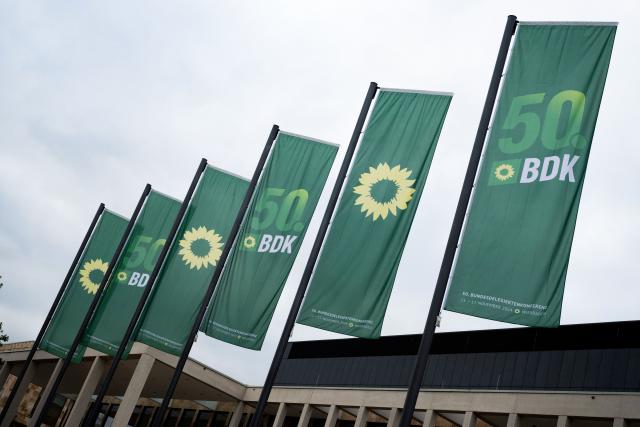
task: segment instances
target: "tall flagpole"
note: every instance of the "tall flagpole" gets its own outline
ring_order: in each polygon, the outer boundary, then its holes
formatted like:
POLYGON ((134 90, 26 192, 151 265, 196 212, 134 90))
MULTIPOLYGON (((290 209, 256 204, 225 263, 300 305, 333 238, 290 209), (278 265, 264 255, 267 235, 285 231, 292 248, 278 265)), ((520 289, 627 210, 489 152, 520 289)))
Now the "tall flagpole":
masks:
POLYGON ((132 338, 149 296, 162 267, 184 217, 201 176, 207 165, 207 160, 203 157, 193 178, 168 235, 150 276, 147 284, 145 287, 118 349, 105 376, 100 385, 94 402, 90 410, 83 423, 84 426, 94 425, 103 401, 120 361, 123 357, 129 342, 132 338))
POLYGON ((361 135, 370 107, 378 88, 377 83, 371 82, 344 158, 335 184, 308 260, 279 342, 256 407, 250 427, 259 427, 261 419, 283 357, 301 305, 318 257, 334 211, 338 200, 357 145, 361 135))
POLYGON ((250 202, 267 159, 272 146, 279 132, 279 126, 273 125, 260 158, 253 175, 246 193, 229 235, 228 240, 229 244, 225 245, 223 251, 215 269, 214 274, 210 282, 205 295, 201 303, 195 320, 179 360, 176 366, 169 386, 164 396, 160 407, 156 412, 152 427, 159 427, 162 423, 164 416, 179 380, 182 372, 187 360, 195 338, 203 319, 206 314, 207 307, 212 297, 234 242, 238 234, 250 202))
POLYGON ((494 106, 498 92, 502 75, 508 54, 511 40, 517 25, 517 17, 509 14, 506 24, 493 73, 478 128, 475 140, 451 229, 427 318, 401 416, 399 427, 408 427, 411 423, 417 400, 418 395, 423 379, 439 313, 443 302, 458 243, 463 226, 465 216, 473 188, 474 181, 480 161, 494 106))
POLYGON ((71 278, 84 251, 97 223, 105 208, 104 204, 101 202, 86 233, 79 248, 67 273, 46 317, 25 361, 14 385, 8 397, 0 414, 0 423, 3 421, 15 396, 20 385, 24 379, 28 368, 37 350, 53 316, 71 278))
POLYGON ((97 306, 101 296, 111 276, 135 223, 141 209, 151 190, 151 185, 147 183, 122 237, 110 262, 102 280, 82 322, 60 370, 54 381, 51 390, 39 415, 34 425, 36 427, 41 424, 48 408, 52 403, 58 388, 81 340, 97 306))

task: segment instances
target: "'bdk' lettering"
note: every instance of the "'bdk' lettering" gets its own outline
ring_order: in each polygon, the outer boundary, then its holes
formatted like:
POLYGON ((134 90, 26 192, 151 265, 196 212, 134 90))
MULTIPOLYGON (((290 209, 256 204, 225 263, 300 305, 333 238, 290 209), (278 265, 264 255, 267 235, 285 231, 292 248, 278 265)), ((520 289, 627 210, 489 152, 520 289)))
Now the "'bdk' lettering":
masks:
POLYGON ((258 247, 258 252, 285 253, 292 254, 292 245, 298 236, 294 235, 276 235, 264 234, 261 239, 260 243, 258 247))
POLYGON ((526 158, 523 165, 520 183, 529 183, 537 181, 543 182, 552 180, 557 178, 561 181, 575 182, 575 177, 573 169, 580 157, 565 154, 561 160, 559 156, 552 156, 546 157, 541 160, 537 158, 526 158))

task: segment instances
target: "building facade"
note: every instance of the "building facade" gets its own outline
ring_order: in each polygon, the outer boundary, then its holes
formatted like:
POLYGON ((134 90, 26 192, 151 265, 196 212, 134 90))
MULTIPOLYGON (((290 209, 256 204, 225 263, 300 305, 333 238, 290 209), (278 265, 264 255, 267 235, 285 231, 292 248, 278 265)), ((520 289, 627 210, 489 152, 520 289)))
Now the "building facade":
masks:
MULTIPOLYGON (((414 416, 413 425, 448 427, 640 427, 640 321, 561 326, 555 329, 523 328, 436 334, 414 416)), ((377 340, 348 339, 290 343, 262 422, 266 426, 356 426, 394 426, 398 420, 420 335, 387 336, 377 340)), ((163 425, 186 427, 196 426, 231 427, 244 426, 250 420, 261 388, 243 384, 190 358, 186 366, 163 425)), ((121 363, 102 408, 100 424, 106 427, 136 426, 143 427, 150 425, 177 361, 176 357, 136 342, 129 358, 121 363)), ((89 349, 83 361, 69 368, 55 398, 55 406, 47 409, 45 421, 50 426, 77 426, 82 421, 96 388, 110 361, 109 357, 89 349)), ((40 412, 51 380, 62 362, 46 352, 38 351, 17 399, 1 426, 30 425, 40 412)), ((32 343, 15 343, 0 347, 0 407, 4 403, 32 343)))

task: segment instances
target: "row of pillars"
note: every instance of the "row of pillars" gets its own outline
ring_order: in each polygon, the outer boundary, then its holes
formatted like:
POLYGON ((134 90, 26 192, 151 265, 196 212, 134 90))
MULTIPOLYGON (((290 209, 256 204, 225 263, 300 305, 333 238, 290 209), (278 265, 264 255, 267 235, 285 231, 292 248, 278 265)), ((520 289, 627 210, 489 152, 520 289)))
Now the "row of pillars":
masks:
MULTIPOLYGON (((132 377, 128 385, 111 427, 126 427, 136 406, 148 377, 155 361, 153 357, 147 354, 142 354, 137 364, 132 377)), ((107 367, 107 360, 103 357, 95 357, 93 362, 63 427, 75 427, 79 425, 83 418, 98 384, 107 367)), ((16 416, 20 403, 29 385, 35 376, 36 362, 33 362, 30 366, 16 394, 17 398, 13 400, 5 418, 0 425, 0 427, 9 427, 16 416)), ((41 392, 39 401, 31 416, 28 427, 36 427, 32 425, 44 409, 44 405, 50 392, 54 381, 62 366, 63 361, 59 359, 46 385, 41 392)), ((5 362, 0 369, 0 386, 5 383, 9 373, 9 363, 5 362)))
MULTIPOLYGON (((111 427, 126 427, 136 406, 155 361, 154 357, 143 353, 140 358, 119 407, 111 427)), ((72 407, 64 427, 75 427, 79 425, 86 411, 100 379, 107 368, 106 360, 102 357, 95 357, 90 369, 72 407)), ((32 423, 36 420, 43 409, 44 403, 51 390, 53 381, 62 366, 62 360, 58 360, 48 383, 42 390, 38 404, 32 414, 28 427, 34 427, 32 423)), ((233 412, 229 427, 239 427, 245 408, 244 402, 238 402, 233 412)), ((307 427, 310 421, 313 409, 312 404, 306 403, 303 407, 297 427, 307 427)), ((354 427, 365 427, 369 416, 369 410, 365 405, 358 408, 354 427)), ((324 427, 335 427, 339 414, 340 408, 335 405, 330 405, 324 427)), ((21 399, 17 398, 13 401, 5 419, 0 427, 9 427, 17 412, 21 399)), ((24 379, 16 396, 23 396, 28 386, 35 374, 35 364, 31 364, 24 379)), ((279 404, 273 427, 282 427, 287 413, 287 404, 283 402, 279 404)), ((391 407, 386 427, 397 427, 400 417, 400 409, 391 407)), ((436 412, 430 409, 426 411, 423 423, 423 427, 435 427, 436 412)), ((471 411, 466 411, 462 427, 475 427, 477 420, 476 414, 471 411)), ((5 362, 0 368, 0 385, 4 384, 9 374, 9 363, 5 362)), ((519 414, 512 413, 508 416, 507 427, 519 427, 519 414)), ((570 418, 561 414, 557 421, 557 427, 571 427, 570 418)), ((613 427, 626 427, 626 421, 622 418, 614 418, 613 427)))
MULTIPOLYGON (((354 427, 366 427, 369 416, 369 410, 365 405, 358 408, 354 427)), ((331 405, 327 414, 324 427, 335 427, 338 419, 340 408, 336 405, 331 405)), ((298 427, 307 427, 310 421, 313 408, 308 402, 303 407, 297 426, 298 427)), ((287 404, 280 402, 272 427, 282 427, 287 414, 287 404)), ((397 427, 400 420, 400 409, 396 408, 391 408, 387 423, 387 427, 397 427)), ((436 413, 432 410, 427 410, 425 416, 423 424, 424 427, 435 427, 436 413)), ((228 427, 238 427, 238 425, 231 425, 228 427)))
MULTIPOLYGON (((475 413, 471 411, 467 411, 465 414, 463 423, 461 427, 476 427, 477 417, 475 413)), ((520 418, 519 414, 513 413, 509 413, 507 421, 507 427, 520 427, 520 418)), ((560 415, 557 419, 556 427, 571 427, 571 418, 565 415, 560 415)), ((612 427, 627 427, 626 423, 624 418, 614 418, 612 427)), ((425 419, 425 427, 426 425, 426 417, 425 419)), ((433 425, 429 425, 429 427, 433 427, 433 425)))
MULTIPOLYGON (((355 422, 353 427, 366 427, 369 411, 367 407, 361 406, 358 410, 355 422)), ((304 405, 297 427, 307 427, 311 418, 312 406, 308 403, 304 405)), ((339 409, 336 405, 332 405, 328 412, 324 427, 335 427, 338 417, 339 409)), ((282 427, 287 413, 287 405, 280 402, 274 422, 273 427, 282 427)), ((397 427, 400 419, 400 409, 396 408, 391 408, 387 423, 387 427, 397 427)), ((465 412, 463 423, 461 427, 476 427, 477 421, 476 413, 472 411, 465 412)), ((436 420, 436 412, 431 409, 426 411, 424 419, 422 423, 422 427, 434 427, 436 420)), ((507 427, 520 427, 519 415, 515 413, 508 414, 507 427)), ((571 427, 571 422, 568 416, 562 415, 557 418, 557 427, 571 427)), ((241 414, 243 408, 240 406, 236 408, 232 422, 229 427, 238 427, 241 414)), ((626 422, 624 418, 614 418, 612 427, 627 427, 626 422)))

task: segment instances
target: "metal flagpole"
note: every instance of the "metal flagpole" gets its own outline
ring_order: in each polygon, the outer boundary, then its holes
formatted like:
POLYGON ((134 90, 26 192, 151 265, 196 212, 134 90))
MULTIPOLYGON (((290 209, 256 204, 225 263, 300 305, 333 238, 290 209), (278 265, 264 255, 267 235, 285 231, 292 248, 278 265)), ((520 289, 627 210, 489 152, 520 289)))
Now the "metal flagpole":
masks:
POLYGON ((199 180, 207 165, 207 160, 202 158, 175 219, 166 240, 143 292, 118 349, 105 376, 100 385, 98 392, 89 412, 83 423, 83 426, 94 425, 98 415, 104 398, 118 366, 120 361, 123 357, 129 342, 132 338, 136 327, 156 280, 181 224, 199 180))
POLYGON ((195 338, 206 312, 208 304, 212 297, 234 242, 238 234, 250 202, 258 182, 260 176, 268 157, 269 153, 279 131, 278 125, 273 125, 258 163, 255 170, 244 198, 229 235, 228 240, 229 244, 225 246, 216 266, 214 273, 203 299, 182 353, 174 371, 171 381, 162 401, 160 408, 156 411, 152 427, 159 427, 163 420, 164 416, 179 380, 182 372, 187 360, 195 338))
POLYGON ((52 403, 58 388, 71 361, 74 354, 99 302, 101 296, 109 280, 136 221, 139 213, 151 189, 151 185, 147 183, 131 217, 123 236, 118 245, 101 283, 97 290, 71 346, 60 370, 53 384, 43 408, 33 426, 39 426, 42 422, 48 408, 52 403))
POLYGON ((506 24, 493 73, 478 128, 475 140, 451 229, 427 318, 401 416, 399 427, 408 427, 411 423, 418 395, 425 371, 438 316, 443 302, 458 243, 461 233, 466 212, 473 188, 474 181, 480 161, 502 75, 508 54, 511 40, 517 25, 517 17, 509 14, 506 24))
POLYGON ((105 208, 104 204, 101 202, 86 233, 69 269, 55 298, 38 334, 25 361, 21 370, 0 414, 0 423, 3 421, 16 394, 19 387, 23 380, 27 370, 37 350, 49 324, 72 276, 91 236, 98 221, 105 208))
POLYGON ((284 355, 288 341, 292 331, 307 288, 334 211, 336 206, 357 145, 361 135, 370 107, 378 88, 377 83, 371 82, 344 158, 324 215, 302 277, 273 359, 258 401, 250 427, 259 427, 261 419, 277 373, 284 355))

